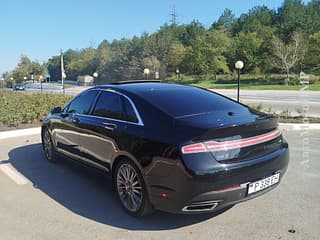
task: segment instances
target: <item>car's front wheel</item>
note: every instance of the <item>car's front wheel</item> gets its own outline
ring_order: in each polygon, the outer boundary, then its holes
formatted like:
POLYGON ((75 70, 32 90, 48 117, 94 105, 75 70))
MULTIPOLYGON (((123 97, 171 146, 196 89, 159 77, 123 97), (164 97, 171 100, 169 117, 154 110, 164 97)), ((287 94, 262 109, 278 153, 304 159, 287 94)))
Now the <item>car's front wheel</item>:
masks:
POLYGON ((48 129, 44 129, 42 136, 42 144, 45 154, 46 157, 48 161, 52 162, 56 162, 57 160, 56 154, 54 148, 51 135, 48 129))
POLYGON ((131 161, 127 160, 121 160, 117 165, 114 177, 114 182, 116 191, 119 198, 123 206, 131 215, 138 216, 143 216, 151 213, 152 209, 143 179, 138 169, 131 161))

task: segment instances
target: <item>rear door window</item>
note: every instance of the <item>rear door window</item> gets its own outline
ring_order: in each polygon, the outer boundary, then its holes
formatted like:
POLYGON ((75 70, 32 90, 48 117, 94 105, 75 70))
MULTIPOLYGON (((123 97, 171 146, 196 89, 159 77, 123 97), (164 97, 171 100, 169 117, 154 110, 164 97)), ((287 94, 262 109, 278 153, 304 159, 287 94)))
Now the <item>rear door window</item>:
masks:
POLYGON ((122 120, 126 120, 122 110, 121 96, 119 94, 111 92, 103 91, 102 91, 99 97, 92 113, 93 115, 103 117, 114 119, 122 120))
POLYGON ((130 122, 137 123, 138 123, 138 118, 134 109, 132 105, 128 99, 124 97, 122 97, 124 105, 124 111, 126 116, 126 120, 130 122))

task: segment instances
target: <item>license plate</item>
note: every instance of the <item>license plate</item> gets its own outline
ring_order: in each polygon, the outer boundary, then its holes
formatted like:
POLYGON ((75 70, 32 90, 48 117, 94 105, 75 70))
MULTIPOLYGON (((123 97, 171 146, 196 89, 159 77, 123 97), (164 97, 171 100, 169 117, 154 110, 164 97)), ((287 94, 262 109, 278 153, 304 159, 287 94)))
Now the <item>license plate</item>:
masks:
POLYGON ((249 183, 248 190, 248 194, 251 194, 260 191, 269 187, 279 182, 280 177, 280 173, 277 173, 271 176, 255 182, 251 183, 249 183))

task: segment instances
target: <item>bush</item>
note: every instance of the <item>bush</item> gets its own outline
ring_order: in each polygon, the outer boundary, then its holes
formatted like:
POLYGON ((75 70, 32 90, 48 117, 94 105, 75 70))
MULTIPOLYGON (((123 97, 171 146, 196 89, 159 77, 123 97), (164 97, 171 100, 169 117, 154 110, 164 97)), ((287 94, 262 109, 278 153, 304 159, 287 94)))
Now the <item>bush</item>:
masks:
POLYGON ((38 122, 44 118, 50 111, 53 107, 58 106, 64 106, 71 98, 70 96, 66 96, 53 94, 27 94, 18 92, 6 91, 2 91, 0 94, 0 124, 8 126, 17 126, 23 123, 31 123, 38 122))

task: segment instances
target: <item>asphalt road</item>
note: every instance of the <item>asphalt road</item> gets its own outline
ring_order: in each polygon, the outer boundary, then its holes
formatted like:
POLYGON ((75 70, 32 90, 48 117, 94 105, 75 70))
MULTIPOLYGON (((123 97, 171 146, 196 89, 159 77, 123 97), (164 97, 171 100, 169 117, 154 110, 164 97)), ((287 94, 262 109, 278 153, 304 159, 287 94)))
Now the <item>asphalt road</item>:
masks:
POLYGON ((147 239, 222 239, 250 240, 295 239, 318 240, 320 235, 320 163, 319 159, 320 131, 283 131, 289 143, 291 158, 287 173, 279 187, 258 198, 239 204, 228 210, 217 215, 175 215, 159 212, 147 217, 138 219, 129 216, 124 212, 111 189, 109 178, 92 170, 87 169, 65 161, 55 164, 48 163, 44 158, 38 135, 0 140, 0 240, 7 240, 47 240, 66 239, 70 240, 79 239, 91 240, 98 239, 147 239))
MULTIPOLYGON (((310 91, 306 89, 302 91, 286 91, 278 90, 274 91, 270 90, 240 90, 240 101, 245 104, 254 105, 261 105, 263 110, 270 110, 279 114, 283 111, 289 110, 293 116, 299 115, 299 111, 306 111, 306 116, 313 117, 320 117, 320 91, 310 91)), ((227 96, 236 100, 237 96, 237 90, 216 89, 212 89, 212 90, 227 96)), ((84 87, 76 86, 77 87, 69 88, 65 89, 65 94, 76 95, 88 87, 84 87)), ((62 93, 62 90, 43 89, 44 92, 62 93)), ((27 87, 26 92, 39 92, 41 89, 28 89, 27 87)))
MULTIPOLYGON (((240 90, 240 101, 246 104, 253 105, 257 105, 261 104, 263 110, 267 110, 270 108, 272 112, 280 113, 283 111, 289 110, 292 115, 299 115, 299 111, 306 111, 306 116, 313 117, 320 117, 320 91, 311 91, 307 90, 296 91, 268 90, 240 90)), ((220 93, 231 98, 236 99, 237 97, 237 91, 235 90, 218 89, 213 91, 215 91, 220 93)))

